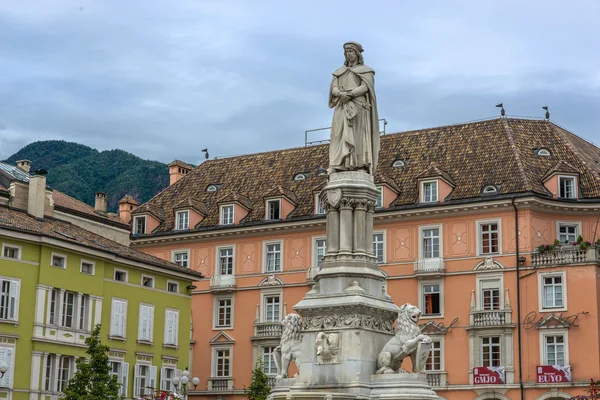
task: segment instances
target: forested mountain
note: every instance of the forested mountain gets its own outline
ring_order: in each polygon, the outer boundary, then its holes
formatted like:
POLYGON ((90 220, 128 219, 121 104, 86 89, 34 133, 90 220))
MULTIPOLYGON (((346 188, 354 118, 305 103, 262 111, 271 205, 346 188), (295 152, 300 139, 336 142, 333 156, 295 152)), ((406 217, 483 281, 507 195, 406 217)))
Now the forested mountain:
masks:
POLYGON ((131 194, 140 204, 148 200, 169 185, 168 165, 160 162, 145 160, 127 152, 120 150, 99 151, 84 145, 59 140, 32 142, 4 161, 14 165, 17 160, 26 159, 32 160, 31 171, 42 168, 48 170, 47 181, 49 186, 93 206, 96 192, 101 191, 108 193, 108 210, 114 212, 118 211, 118 201, 126 194, 131 194))

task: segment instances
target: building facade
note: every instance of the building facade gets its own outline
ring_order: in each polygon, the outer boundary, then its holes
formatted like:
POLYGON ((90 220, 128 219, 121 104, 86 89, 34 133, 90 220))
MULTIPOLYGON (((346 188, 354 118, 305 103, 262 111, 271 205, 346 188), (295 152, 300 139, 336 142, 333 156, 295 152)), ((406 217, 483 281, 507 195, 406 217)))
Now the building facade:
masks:
POLYGON ((45 176, 33 176, 28 183, 27 199, 14 199, 8 190, 0 191, 0 196, 5 200, 0 209, 0 361, 8 365, 8 370, 0 379, 0 399, 19 400, 56 400, 75 372, 75 359, 86 356, 85 340, 97 324, 101 324, 101 341, 109 345, 111 369, 122 385, 122 395, 128 399, 148 391, 148 387, 171 389, 170 378, 189 366, 191 350, 190 337, 191 283, 203 276, 199 273, 137 251, 66 221, 45 214, 46 191, 45 176), (9 204, 25 204, 26 210, 13 208, 9 204))
MULTIPOLYGON (((486 121, 383 136, 376 183, 381 194, 374 216, 373 251, 388 279, 385 289, 398 306, 409 302, 421 308, 420 330, 432 337, 434 344, 426 369, 428 380, 442 399, 561 399, 584 393, 590 379, 600 376, 599 296, 597 230, 600 207, 600 149, 548 121, 499 118, 486 121)), ((326 182, 327 146, 323 145, 208 161, 172 182, 169 188, 133 212, 133 247, 202 273, 207 278, 197 282, 192 298, 194 373, 202 380, 193 397, 241 398, 255 362, 262 357, 266 373, 275 381, 274 349, 281 337, 281 320, 312 286, 326 248, 324 208, 319 196, 326 182)))

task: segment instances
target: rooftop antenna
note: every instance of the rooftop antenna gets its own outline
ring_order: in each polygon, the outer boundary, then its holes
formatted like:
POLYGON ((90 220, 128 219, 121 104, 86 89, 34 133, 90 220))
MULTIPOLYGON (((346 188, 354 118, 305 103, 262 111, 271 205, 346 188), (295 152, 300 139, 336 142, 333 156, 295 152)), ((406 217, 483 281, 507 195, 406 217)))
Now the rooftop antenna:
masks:
POLYGON ((549 120, 550 118, 549 108, 550 107, 546 106, 541 107, 545 110, 546 110, 545 116, 546 120, 549 120))
POLYGON ((209 155, 208 150, 207 148, 200 150, 205 153, 205 159, 209 159, 209 155))
POLYGON ((494 107, 501 108, 500 114, 501 112, 501 117, 505 117, 506 113, 505 114, 505 110, 503 106, 503 103, 499 103, 501 104, 498 104, 494 107))

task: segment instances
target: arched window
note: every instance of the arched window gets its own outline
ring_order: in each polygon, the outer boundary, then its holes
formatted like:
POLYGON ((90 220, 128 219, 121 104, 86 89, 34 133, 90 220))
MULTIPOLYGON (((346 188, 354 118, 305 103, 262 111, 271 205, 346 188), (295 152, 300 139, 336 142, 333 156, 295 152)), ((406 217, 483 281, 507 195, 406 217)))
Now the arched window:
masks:
POLYGON ((551 156, 551 154, 549 150, 545 148, 542 148, 538 149, 536 154, 539 156, 543 156, 546 157, 551 156))
POLYGON ((489 186, 485 186, 482 192, 482 193, 487 194, 494 194, 498 192, 497 188, 496 187, 492 185, 487 185, 489 186))
POLYGON ((400 168, 405 166, 405 162, 402 160, 395 160, 392 165, 392 167, 396 168, 400 168))
POLYGON ((299 173, 294 176, 294 181, 301 181, 306 179, 306 175, 303 173, 299 173))
POLYGON ((216 192, 218 188, 217 187, 216 185, 209 185, 206 190, 208 192, 216 192))

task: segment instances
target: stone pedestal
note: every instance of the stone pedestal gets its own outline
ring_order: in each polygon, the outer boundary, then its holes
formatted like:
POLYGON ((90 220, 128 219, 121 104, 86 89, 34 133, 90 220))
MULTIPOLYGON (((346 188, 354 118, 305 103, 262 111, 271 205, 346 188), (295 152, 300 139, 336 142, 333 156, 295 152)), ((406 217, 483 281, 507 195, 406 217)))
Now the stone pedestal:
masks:
POLYGON ((302 317, 302 351, 298 361, 299 373, 295 378, 280 380, 271 396, 272 399, 321 399, 328 400, 385 397, 393 398, 392 393, 398 393, 397 398, 432 399, 437 397, 420 374, 373 375, 377 369, 377 359, 380 352, 394 334, 394 323, 398 316, 398 308, 384 290, 385 276, 378 266, 373 251, 373 213, 379 193, 374 184, 372 176, 363 171, 350 171, 331 174, 323 193, 326 199, 327 219, 327 250, 320 270, 315 276, 315 285, 293 309, 302 317), (406 389, 390 389, 396 384, 407 383, 406 389), (422 397, 407 397, 403 394, 412 391, 422 397))

